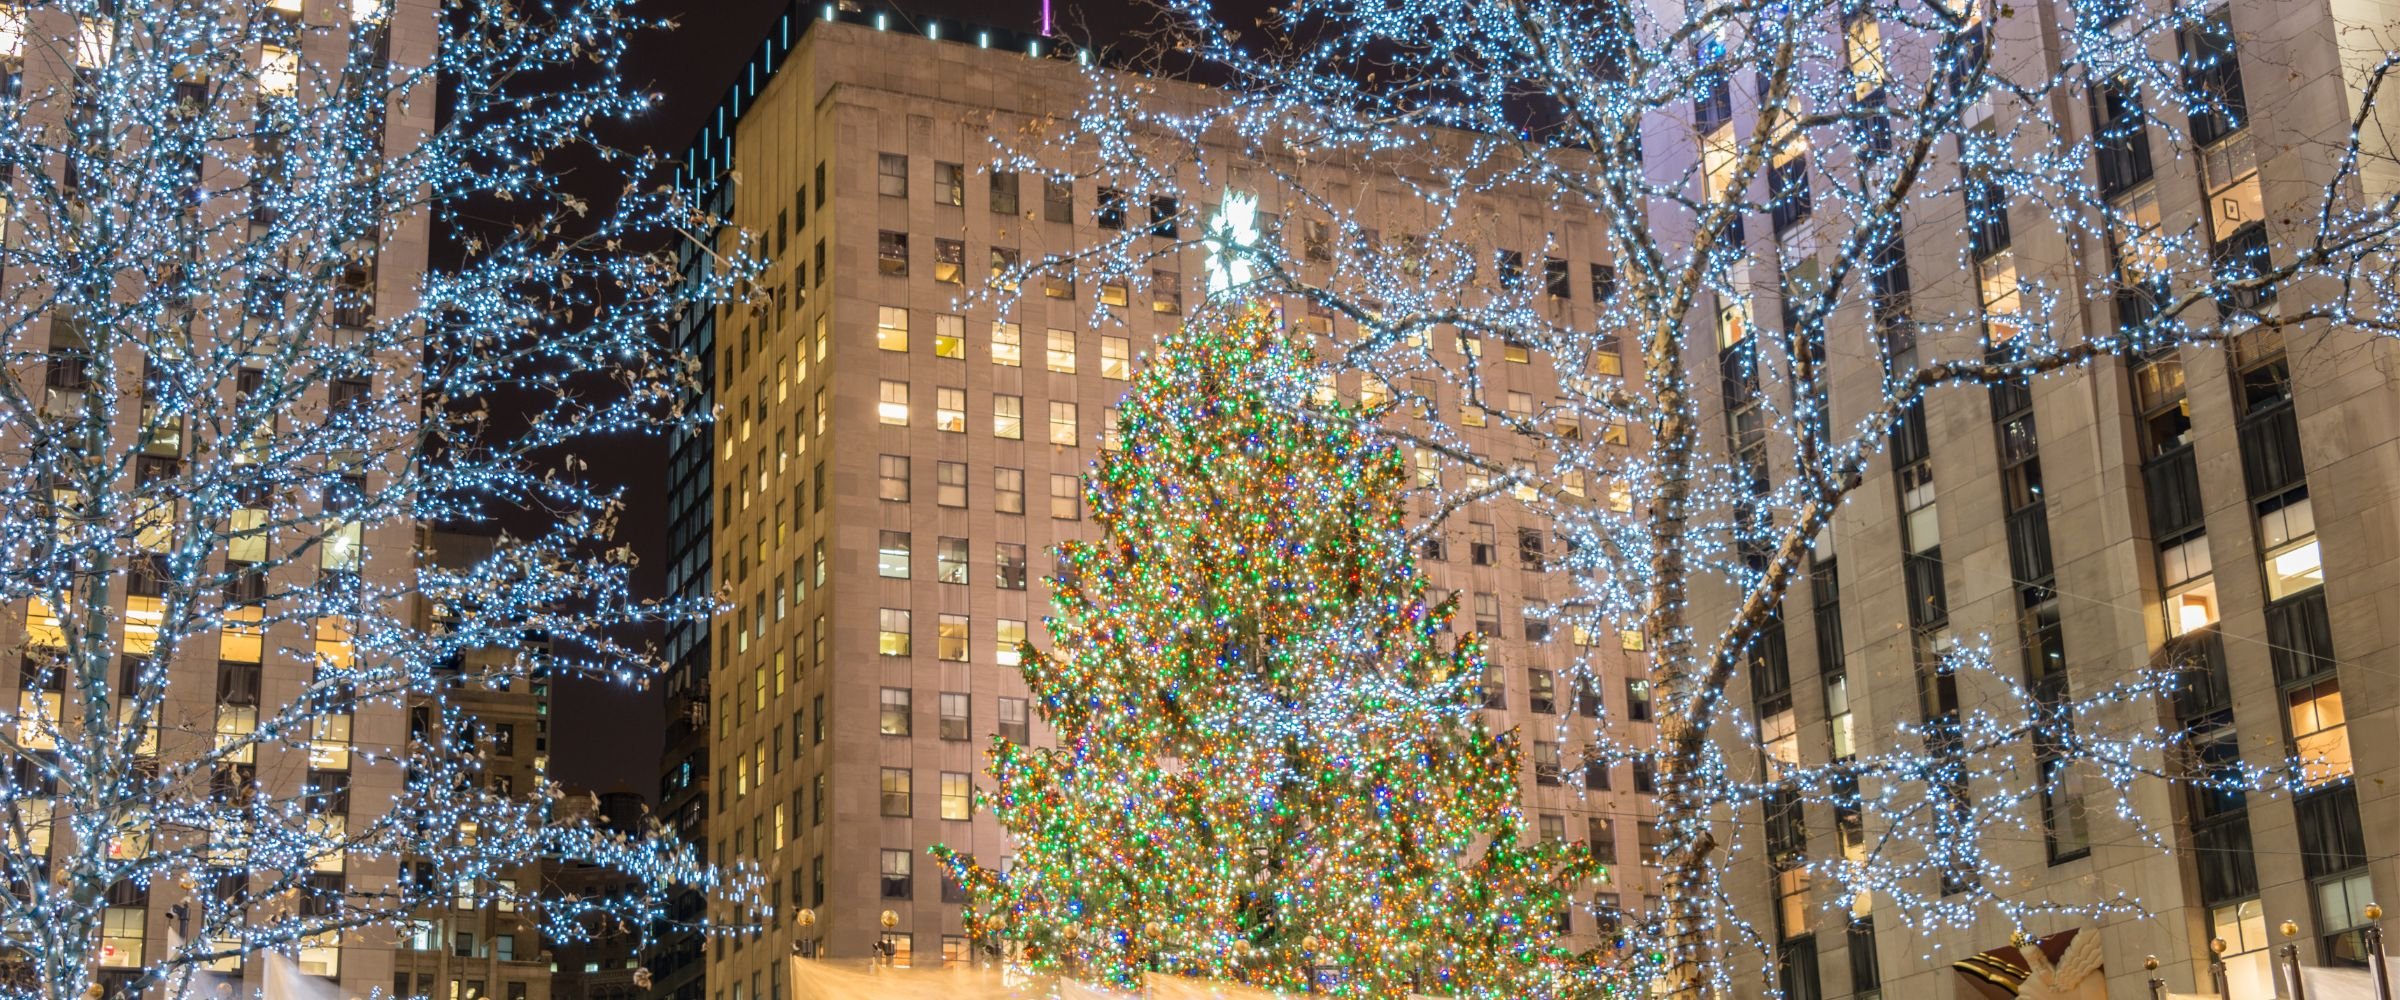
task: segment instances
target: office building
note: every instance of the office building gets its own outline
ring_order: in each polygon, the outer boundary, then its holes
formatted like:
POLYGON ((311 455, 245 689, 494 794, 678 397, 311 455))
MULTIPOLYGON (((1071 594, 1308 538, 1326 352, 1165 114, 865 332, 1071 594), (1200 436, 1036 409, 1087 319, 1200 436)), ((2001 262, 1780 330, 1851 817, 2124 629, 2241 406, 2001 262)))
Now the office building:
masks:
MULTIPOLYGON (((781 915, 762 934, 663 946, 658 993, 681 1000, 762 1000, 783 995, 787 955, 863 960, 879 948, 911 966, 963 960, 969 952, 959 898, 925 851, 940 842, 1005 865, 1011 846, 995 822, 972 805, 990 739, 1048 740, 1014 667, 1019 639, 1040 643, 1052 546, 1092 535, 1079 478, 1114 440, 1114 407, 1145 352, 1198 307, 1202 272, 1196 250, 1163 254, 1146 280, 1127 285, 1062 273, 1039 279, 1008 309, 972 293, 1016 264, 1130 233, 1188 234, 1209 208, 1162 201, 1077 172, 1065 154, 1045 171, 994 169, 990 134, 1015 135, 1081 99, 1079 56, 1000 31, 798 5, 777 24, 686 158, 682 184, 761 242, 772 263, 752 303, 693 318, 679 335, 707 372, 714 428, 680 440, 670 472, 675 541, 669 575, 683 594, 720 594, 730 609, 675 641, 663 810, 668 820, 722 860, 756 860, 775 878, 768 898, 781 915)), ((1616 874, 1593 892, 1639 896, 1643 773, 1573 770, 1605 698, 1626 718, 1642 719, 1645 689, 1625 673, 1636 655, 1605 636, 1602 682, 1582 691, 1567 680, 1579 636, 1551 635, 1541 608, 1570 588, 1547 566, 1559 543, 1503 501, 1457 515, 1423 553, 1436 590, 1460 590, 1460 622, 1498 637, 1486 694, 1493 723, 1523 726, 1528 835, 1593 840, 1616 874)), ((1490 393, 1554 382, 1522 347, 1492 343, 1490 393)), ((1325 224, 1286 209, 1265 175, 1233 183, 1260 196, 1289 239, 1323 241, 1325 224)), ((1539 206, 1504 213, 1511 246, 1573 246, 1589 234, 1546 233, 1539 206)), ((1587 260, 1559 259, 1555 309, 1588 308, 1587 260)), ((1360 195, 1395 233, 1421 204, 1379 189, 1360 195)), ((1337 335, 1336 320, 1284 302, 1289 321, 1337 335)), ((1603 929, 1583 910, 1568 917, 1574 941, 1593 942, 1603 929)), ((1332 389, 1353 396, 1389 391, 1346 375, 1332 389)), ((1454 404, 1455 387, 1418 387, 1454 404)))

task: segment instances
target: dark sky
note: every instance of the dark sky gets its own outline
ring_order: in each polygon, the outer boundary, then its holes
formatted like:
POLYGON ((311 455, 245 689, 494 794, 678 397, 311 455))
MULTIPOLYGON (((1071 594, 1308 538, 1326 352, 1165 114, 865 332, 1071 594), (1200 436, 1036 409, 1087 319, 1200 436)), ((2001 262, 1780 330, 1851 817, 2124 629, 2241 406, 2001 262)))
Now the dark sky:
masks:
MULTIPOLYGON (((626 77, 663 95, 663 105, 617 140, 669 152, 680 151, 733 82, 769 27, 791 0, 645 0, 647 13, 677 19, 678 29, 635 39, 626 77)), ((564 784, 603 791, 628 790, 655 796, 663 727, 658 693, 590 682, 562 681, 554 690, 552 774, 564 784)), ((642 557, 636 585, 645 597, 663 591, 665 439, 636 438, 585 451, 597 476, 627 489, 628 512, 622 523, 625 539, 642 557)), ((1038 29, 1042 0, 907 0, 899 4, 865 4, 920 16, 1027 31, 1038 29)), ((1052 0, 1054 20, 1061 26, 1085 25, 1102 37, 1146 21, 1150 11, 1138 0, 1052 0)))

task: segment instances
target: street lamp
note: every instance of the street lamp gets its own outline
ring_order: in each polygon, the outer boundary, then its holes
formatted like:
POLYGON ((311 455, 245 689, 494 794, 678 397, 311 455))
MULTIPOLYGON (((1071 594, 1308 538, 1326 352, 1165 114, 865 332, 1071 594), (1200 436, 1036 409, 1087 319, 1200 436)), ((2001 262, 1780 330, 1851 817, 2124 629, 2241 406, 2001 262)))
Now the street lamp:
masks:
POLYGON ((879 923, 883 932, 875 944, 874 949, 880 963, 886 965, 893 965, 896 961, 896 945, 891 936, 893 929, 897 927, 900 919, 896 912, 886 909, 879 915, 879 923))
MULTIPOLYGON (((801 957, 813 959, 817 957, 820 940, 813 936, 806 936, 795 940, 792 945, 793 952, 801 957)), ((805 934, 814 928, 817 922, 817 914, 813 908, 803 908, 796 912, 796 922, 800 931, 805 934)))

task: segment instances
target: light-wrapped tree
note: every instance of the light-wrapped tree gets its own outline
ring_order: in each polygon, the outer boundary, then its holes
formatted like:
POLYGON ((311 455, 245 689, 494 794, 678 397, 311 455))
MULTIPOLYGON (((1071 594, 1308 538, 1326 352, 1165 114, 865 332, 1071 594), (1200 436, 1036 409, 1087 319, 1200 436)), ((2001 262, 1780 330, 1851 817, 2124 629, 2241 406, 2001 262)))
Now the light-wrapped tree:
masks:
POLYGON ((1477 635, 1450 636, 1453 602, 1431 600, 1411 557, 1400 453, 1366 434, 1353 407, 1311 405, 1314 357, 1270 309, 1247 308, 1197 316, 1138 377, 1122 408, 1125 447, 1100 461, 1087 488, 1100 537, 1063 547, 1046 650, 1026 646, 1023 673, 1059 743, 1053 750, 996 741, 987 800, 1018 846, 1013 867, 1003 872, 944 851, 944 859, 968 886, 973 928, 1018 940, 1037 967, 1131 986, 1147 971, 1191 974, 1283 990, 1323 989, 1343 996, 1396 997, 1415 990, 1466 996, 1557 996, 1581 974, 1580 961, 1556 942, 1568 892, 1597 871, 1581 845, 1524 842, 1513 734, 1492 734, 1476 719, 1484 651, 1477 635))
POLYGON ((653 331, 677 310, 721 299, 739 265, 686 285, 658 240, 692 218, 672 197, 628 184, 596 203, 562 188, 565 167, 638 179, 648 165, 593 138, 595 126, 646 107, 614 67, 642 23, 618 0, 546 5, 400 0, 49 0, 0 6, 0 274, 0 588, 12 685, 0 734, 0 993, 53 1000, 185 991, 263 951, 289 952, 347 996, 391 985, 377 960, 417 909, 496 890, 515 867, 554 853, 627 868, 648 891, 607 899, 520 900, 563 932, 601 916, 648 928, 674 886, 718 884, 688 849, 552 818, 546 788, 496 788, 451 694, 464 688, 645 675, 650 657, 618 640, 620 627, 703 609, 634 600, 613 531, 619 503, 566 456, 593 439, 673 425, 686 367, 654 348, 653 331), (420 526, 489 524, 508 516, 516 533, 472 558, 438 565, 421 552, 420 526), (456 259, 428 259, 436 227, 462 240, 456 259))

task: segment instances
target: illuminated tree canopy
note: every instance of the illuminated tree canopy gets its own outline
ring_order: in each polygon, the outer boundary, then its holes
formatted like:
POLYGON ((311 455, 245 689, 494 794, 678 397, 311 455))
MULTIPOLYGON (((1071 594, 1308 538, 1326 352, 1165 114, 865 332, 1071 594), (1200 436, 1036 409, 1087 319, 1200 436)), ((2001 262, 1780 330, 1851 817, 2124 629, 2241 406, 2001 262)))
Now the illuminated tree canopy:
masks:
POLYGON ((391 947, 404 919, 546 856, 571 856, 640 875, 643 891, 605 899, 519 898, 564 937, 611 922, 646 931, 677 887, 744 887, 666 836, 629 838, 550 812, 555 788, 495 788, 457 693, 586 677, 636 683, 656 666, 621 628, 707 609, 637 600, 626 589, 632 558, 614 539, 619 499, 588 481, 571 454, 598 439, 677 426, 690 367, 656 349, 653 332, 681 309, 711 307, 745 271, 684 285, 658 239, 695 221, 689 209, 644 186, 645 158, 594 139, 594 125, 641 112, 650 102, 616 75, 627 41, 651 26, 615 0, 551 7, 399 0, 342 3, 47 0, 0 6, 0 274, 0 600, 18 656, 0 733, 0 994, 58 1000, 170 991, 271 950, 329 970, 334 946, 391 947), (498 537, 470 559, 432 560, 419 526, 462 528, 498 537), (592 201, 563 187, 567 163, 629 179, 622 190, 592 201), (433 231, 459 234, 457 259, 428 259, 433 231))

